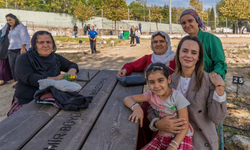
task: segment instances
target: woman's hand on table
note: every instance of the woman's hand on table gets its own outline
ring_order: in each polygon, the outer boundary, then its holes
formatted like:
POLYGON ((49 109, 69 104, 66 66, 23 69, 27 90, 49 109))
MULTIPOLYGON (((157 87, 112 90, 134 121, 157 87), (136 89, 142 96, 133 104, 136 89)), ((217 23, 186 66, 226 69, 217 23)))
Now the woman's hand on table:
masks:
POLYGON ((143 121, 144 113, 142 109, 139 105, 135 105, 137 106, 134 106, 133 111, 134 112, 130 115, 128 120, 130 120, 132 122, 137 123, 139 119, 140 123, 140 127, 144 126, 143 125, 143 121))
POLYGON ((77 80, 77 75, 76 74, 77 70, 74 68, 70 68, 72 69, 68 69, 70 70, 66 73, 69 74, 70 76, 73 75, 76 77, 77 80))
POLYGON ((176 113, 173 115, 169 115, 158 120, 156 120, 154 124, 157 129, 165 132, 170 133, 176 134, 180 133, 180 131, 185 129, 185 127, 183 125, 187 123, 185 119, 185 118, 172 119, 177 115, 176 113))
POLYGON ((126 76, 127 71, 125 70, 127 69, 123 69, 119 71, 118 70, 117 77, 122 77, 126 76))

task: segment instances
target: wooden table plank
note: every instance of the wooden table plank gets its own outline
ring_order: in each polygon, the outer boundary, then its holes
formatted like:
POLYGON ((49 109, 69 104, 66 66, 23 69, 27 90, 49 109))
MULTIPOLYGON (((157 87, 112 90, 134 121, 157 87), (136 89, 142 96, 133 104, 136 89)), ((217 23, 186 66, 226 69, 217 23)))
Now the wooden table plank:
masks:
POLYGON ((24 150, 37 149, 47 149, 52 148, 50 149, 71 150, 80 149, 84 142, 93 125, 97 119, 110 95, 117 81, 113 79, 116 78, 117 71, 100 71, 79 93, 86 96, 94 96, 93 100, 90 104, 88 109, 82 110, 78 112, 70 111, 61 111, 35 136, 23 147, 24 150))
POLYGON ((100 71, 98 70, 83 69, 80 69, 77 75, 78 78, 77 79, 76 83, 80 84, 83 88, 84 87, 89 79, 89 81, 100 71), (88 75, 89 73, 89 77, 88 75))
MULTIPOLYGON (((41 104, 36 104, 34 100, 28 104, 9 117, 4 120, 0 123, 0 149, 17 149, 21 147, 35 135, 54 115, 59 112, 60 109, 57 108, 51 105, 41 104)), ((80 80, 87 80, 87 72, 89 72, 89 80, 91 80, 99 71, 100 70, 80 69, 78 75, 80 78, 80 80)), ((87 83, 86 81, 77 81, 83 88, 87 83)))
POLYGON ((118 83, 115 88, 112 94, 104 108, 93 129, 91 131, 87 139, 82 148, 82 150, 91 150, 89 149, 98 150, 131 150, 136 149, 137 138, 138 134, 138 124, 132 123, 127 119, 131 115, 132 111, 126 107, 123 103, 123 99, 127 96, 131 95, 140 94, 143 92, 143 86, 125 87, 118 83))
POLYGON ((21 147, 31 138, 59 111, 59 109, 51 105, 36 104, 35 101, 33 101, 23 107, 15 113, 1 122, 0 123, 0 149, 3 150, 11 150, 18 149, 21 147))

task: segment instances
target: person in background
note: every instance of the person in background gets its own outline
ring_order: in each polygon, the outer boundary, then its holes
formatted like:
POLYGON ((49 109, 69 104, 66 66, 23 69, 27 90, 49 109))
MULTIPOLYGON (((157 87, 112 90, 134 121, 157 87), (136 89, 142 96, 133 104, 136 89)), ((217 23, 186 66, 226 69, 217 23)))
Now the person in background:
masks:
POLYGON ((130 47, 134 46, 135 30, 133 25, 132 27, 131 25, 130 34, 131 39, 130 42, 130 47))
POLYGON ((136 45, 136 46, 140 46, 140 37, 141 33, 138 29, 138 27, 136 27, 135 31, 136 45))
POLYGON ((98 31, 98 26, 97 28, 96 23, 94 28, 97 33, 98 31))
POLYGON ((248 20, 247 25, 247 31, 249 35, 250 33, 250 24, 248 20))
POLYGON ((0 31, 0 52, 1 50, 0 55, 0 86, 5 84, 6 82, 11 80, 13 79, 10 68, 8 59, 7 55, 9 43, 8 37, 8 33, 7 29, 8 25, 7 23, 0 31))
POLYGON ((124 39, 123 33, 123 29, 121 25, 119 28, 119 39, 124 39))
POLYGON ((94 26, 92 26, 90 31, 88 32, 88 36, 90 40, 90 45, 92 53, 92 54, 96 53, 96 39, 98 34, 97 33, 94 29, 94 26))
POLYGON ((87 27, 87 25, 85 23, 84 30, 84 35, 86 35, 88 30, 87 27))
POLYGON ((77 27, 75 22, 73 29, 74 34, 75 38, 79 36, 77 36, 78 31, 78 27, 77 27))
POLYGON ((243 34, 242 27, 243 26, 241 20, 238 22, 239 34, 243 34))
MULTIPOLYGON (((16 60, 19 55, 25 53, 29 49, 30 45, 30 37, 28 33, 27 28, 21 23, 20 22, 16 16, 11 13, 6 15, 7 25, 8 23, 7 31, 9 32, 8 37, 9 41, 8 54, 9 63, 14 81, 17 81, 16 72, 15 74, 16 67, 15 69, 16 64, 16 60)), ((15 85, 12 87, 15 88, 15 85)))
POLYGON ((139 23, 139 29, 141 36, 142 34, 141 30, 142 26, 141 23, 139 23))
POLYGON ((88 33, 91 29, 90 30, 91 27, 89 23, 87 27, 87 31, 88 33))
POLYGON ((61 74, 61 71, 66 72, 70 75, 76 75, 78 71, 78 65, 68 60, 60 55, 55 53, 56 51, 56 45, 52 36, 50 32, 44 31, 37 31, 33 36, 31 42, 31 46, 30 50, 26 53, 19 56, 16 61, 16 73, 18 81, 16 85, 16 89, 14 95, 12 103, 11 108, 7 115, 9 116, 11 115, 21 108, 26 104, 34 100, 34 95, 37 90, 39 90, 39 85, 38 80, 43 79, 47 79, 62 80, 63 74, 61 74))

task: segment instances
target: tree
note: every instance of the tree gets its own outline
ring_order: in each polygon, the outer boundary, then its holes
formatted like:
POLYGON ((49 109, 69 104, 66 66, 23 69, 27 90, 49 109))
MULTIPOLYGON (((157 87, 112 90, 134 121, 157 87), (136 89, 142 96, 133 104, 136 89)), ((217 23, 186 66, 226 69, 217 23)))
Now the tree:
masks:
POLYGON ((163 17, 161 13, 162 11, 162 7, 155 5, 151 7, 149 7, 149 8, 151 12, 150 19, 151 20, 156 22, 156 27, 158 31, 158 24, 159 20, 163 19, 163 17))
MULTIPOLYGON (((140 3, 133 1, 128 5, 128 7, 132 12, 133 17, 132 18, 136 20, 137 19, 143 19, 146 14, 145 15, 145 10, 142 9, 145 9, 144 5, 143 5, 140 3)), ((146 8, 147 12, 148 12, 148 11, 146 8)))
POLYGON ((215 28, 215 24, 214 23, 215 17, 214 8, 212 7, 210 12, 208 16, 209 21, 210 21, 208 25, 212 28, 210 29, 214 29, 215 28))
MULTIPOLYGON (((103 13, 104 17, 113 21, 115 21, 115 30, 116 28, 116 21, 121 21, 119 20, 127 18, 128 14, 127 8, 127 4, 126 4, 125 0, 102 0, 102 2, 100 6, 100 10, 103 9, 103 13)), ((132 13, 130 11, 130 17, 132 17, 132 13)))
POLYGON ((205 14, 205 12, 203 12, 203 5, 202 1, 198 0, 190 0, 189 5, 190 3, 190 8, 194 9, 198 14, 201 19, 205 14))
POLYGON ((74 11, 73 12, 73 13, 76 17, 78 19, 82 22, 82 29, 83 27, 83 22, 89 20, 93 18, 95 10, 92 6, 88 6, 81 1, 79 1, 76 6, 74 11))
POLYGON ((226 17, 230 19, 249 19, 250 17, 250 0, 224 0, 224 5, 220 8, 220 12, 226 17))
MULTIPOLYGON (((226 25, 226 21, 227 17, 222 14, 220 10, 220 8, 221 8, 225 5, 225 1, 223 0, 219 0, 221 1, 217 2, 216 6, 217 20, 219 21, 218 26, 221 27, 225 27, 226 25)), ((233 20, 228 20, 227 23, 228 27, 232 26, 233 24, 233 20)))

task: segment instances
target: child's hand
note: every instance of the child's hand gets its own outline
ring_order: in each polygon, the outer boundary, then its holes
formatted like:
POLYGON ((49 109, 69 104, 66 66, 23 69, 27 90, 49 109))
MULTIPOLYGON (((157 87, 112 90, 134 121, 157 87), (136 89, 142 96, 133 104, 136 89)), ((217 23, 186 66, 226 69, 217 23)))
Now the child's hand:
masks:
POLYGON ((138 105, 133 108, 133 113, 130 115, 128 120, 131 120, 129 121, 137 123, 138 119, 140 120, 140 127, 144 126, 143 125, 143 120, 144 114, 142 108, 138 105))

